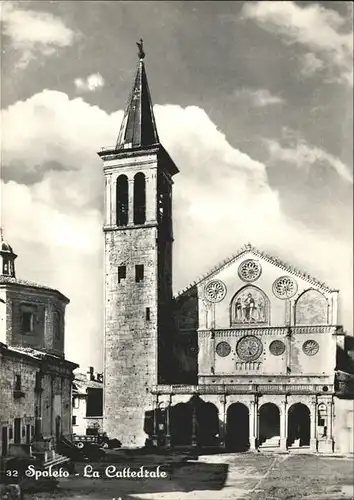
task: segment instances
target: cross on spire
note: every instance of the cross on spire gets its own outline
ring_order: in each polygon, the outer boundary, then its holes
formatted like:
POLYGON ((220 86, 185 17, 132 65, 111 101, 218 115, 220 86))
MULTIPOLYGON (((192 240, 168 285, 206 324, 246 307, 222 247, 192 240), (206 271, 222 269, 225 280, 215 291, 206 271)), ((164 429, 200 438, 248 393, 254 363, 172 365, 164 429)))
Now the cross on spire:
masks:
POLYGON ((139 42, 136 42, 137 45, 139 50, 138 55, 139 59, 141 60, 145 58, 145 53, 143 49, 143 39, 141 38, 139 42))

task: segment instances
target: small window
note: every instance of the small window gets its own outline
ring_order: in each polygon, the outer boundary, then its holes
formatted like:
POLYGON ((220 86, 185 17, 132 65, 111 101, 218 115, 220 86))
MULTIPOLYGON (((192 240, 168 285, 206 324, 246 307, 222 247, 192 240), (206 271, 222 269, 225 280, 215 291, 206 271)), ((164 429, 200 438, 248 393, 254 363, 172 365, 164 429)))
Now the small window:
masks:
POLYGON ((34 321, 34 314, 31 312, 26 311, 22 312, 22 333, 29 333, 33 331, 34 321))
POLYGON ((35 426, 33 425, 31 425, 31 436, 33 437, 35 434, 35 426))
POLYGON ((61 316, 59 311, 54 311, 54 319, 53 317, 54 323, 54 338, 57 340, 59 340, 61 335, 61 316))
POLYGON ((142 265, 136 265, 135 268, 135 281, 138 283, 143 281, 144 279, 144 266, 142 265))
POLYGON ((74 397, 73 400, 73 408, 78 409, 79 407, 79 399, 78 397, 74 397))
POLYGON ((76 416, 72 416, 72 425, 76 425, 76 421, 77 417, 76 416))
POLYGON ((13 428, 11 427, 9 427, 9 440, 12 440, 13 438, 13 428))
POLYGON ((126 266, 119 266, 118 269, 118 283, 119 283, 124 279, 126 279, 126 266))
POLYGON ((21 391, 21 375, 16 375, 15 378, 15 390, 17 391, 21 391))
POLYGON ((146 321, 150 321, 150 309, 148 306, 146 309, 146 321))

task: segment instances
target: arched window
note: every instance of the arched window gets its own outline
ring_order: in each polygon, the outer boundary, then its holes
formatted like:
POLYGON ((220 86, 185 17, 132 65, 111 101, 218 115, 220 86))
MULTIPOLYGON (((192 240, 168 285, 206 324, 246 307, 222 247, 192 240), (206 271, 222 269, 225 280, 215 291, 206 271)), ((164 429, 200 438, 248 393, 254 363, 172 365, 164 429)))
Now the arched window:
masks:
POLYGON ((120 226, 126 226, 128 223, 128 179, 126 175, 120 175, 117 180, 116 188, 117 192, 116 194, 117 196, 116 207, 117 225, 120 226))
POLYGON ((252 285, 247 285, 237 292, 233 298, 230 305, 231 325, 245 326, 254 324, 265 325, 269 324, 269 300, 263 291, 252 285))
POLYGON ((134 177, 134 224, 144 224, 146 220, 146 203, 145 180, 145 175, 139 171, 134 177))
POLYGON ((318 437, 326 437, 327 435, 327 408, 326 404, 322 403, 321 402, 318 406, 318 417, 317 421, 318 433, 318 437))
POLYGON ((313 289, 309 289, 302 294, 297 300, 295 310, 295 320, 297 325, 319 325, 328 323, 328 303, 326 298, 318 291, 313 289))

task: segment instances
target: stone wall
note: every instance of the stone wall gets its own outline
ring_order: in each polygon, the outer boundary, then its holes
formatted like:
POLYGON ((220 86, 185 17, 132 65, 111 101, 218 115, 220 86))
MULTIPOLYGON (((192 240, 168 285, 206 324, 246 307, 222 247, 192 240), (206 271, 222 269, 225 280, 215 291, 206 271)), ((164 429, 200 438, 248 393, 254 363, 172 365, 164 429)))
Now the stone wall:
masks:
MULTIPOLYGON (((0 415, 0 427, 7 427, 8 433, 8 444, 14 443, 14 418, 21 418, 21 442, 25 444, 26 440, 27 425, 30 425, 31 438, 34 433, 36 395, 34 391, 36 372, 40 371, 37 363, 26 360, 19 357, 1 356, 0 363, 0 392, 1 396, 0 415), (21 375, 21 391, 23 395, 19 394, 14 397, 14 392, 16 375, 21 375)), ((2 452, 2 436, 0 433, 0 457, 2 452)))
POLYGON ((335 448, 335 452, 342 453, 354 453, 354 400, 335 398, 335 407, 334 428, 335 448))
POLYGON ((145 227, 128 230, 109 231, 105 233, 105 349, 104 398, 104 429, 110 438, 118 438, 126 445, 144 445, 146 437, 143 428, 145 411, 151 407, 150 387, 157 383, 157 354, 158 340, 157 317, 158 313, 157 294, 157 247, 156 243, 157 233, 156 227, 145 227), (135 280, 135 265, 144 265, 144 280, 137 284, 135 280), (126 278, 118 282, 118 266, 126 265, 126 278), (147 320, 146 311, 149 307, 149 319, 147 320))

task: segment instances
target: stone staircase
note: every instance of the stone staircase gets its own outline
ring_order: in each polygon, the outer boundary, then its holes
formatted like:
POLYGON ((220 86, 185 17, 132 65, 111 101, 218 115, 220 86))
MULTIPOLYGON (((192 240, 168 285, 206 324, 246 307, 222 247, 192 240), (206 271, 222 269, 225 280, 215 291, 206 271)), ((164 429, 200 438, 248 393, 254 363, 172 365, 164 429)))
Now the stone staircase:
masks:
POLYGON ((263 449, 266 448, 279 448, 280 446, 280 436, 274 436, 272 437, 267 439, 260 444, 259 448, 263 449))

